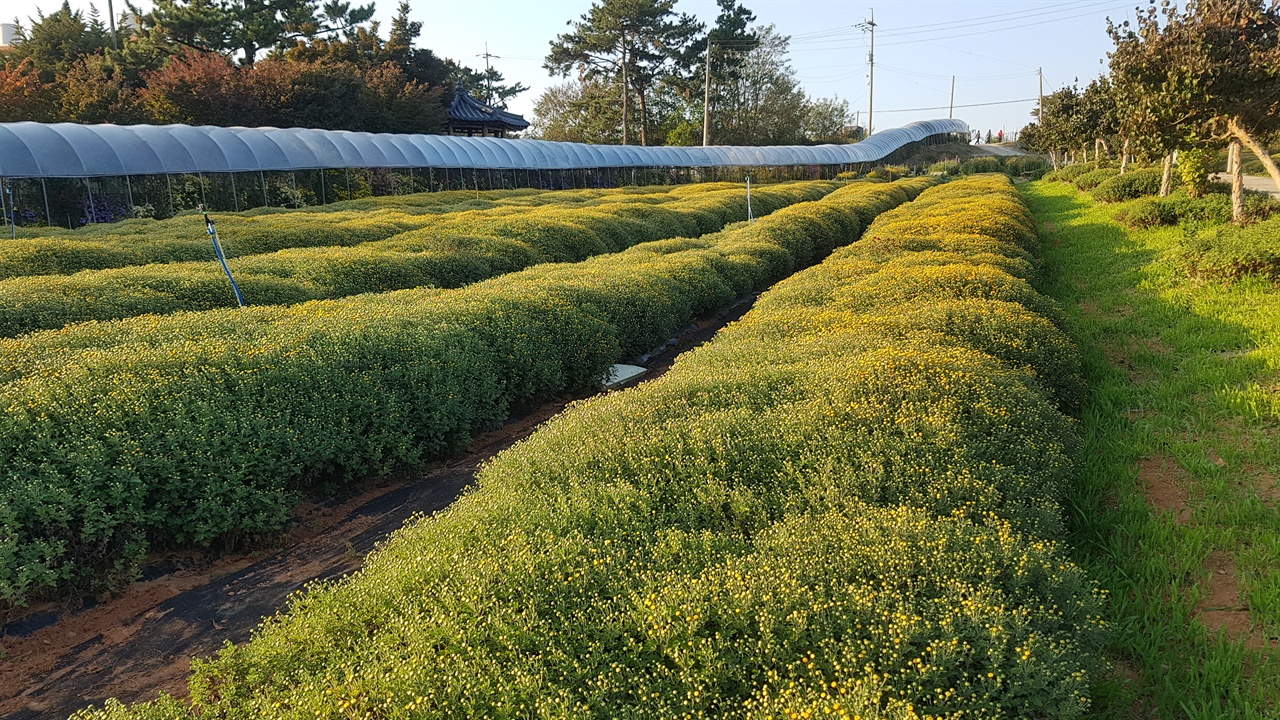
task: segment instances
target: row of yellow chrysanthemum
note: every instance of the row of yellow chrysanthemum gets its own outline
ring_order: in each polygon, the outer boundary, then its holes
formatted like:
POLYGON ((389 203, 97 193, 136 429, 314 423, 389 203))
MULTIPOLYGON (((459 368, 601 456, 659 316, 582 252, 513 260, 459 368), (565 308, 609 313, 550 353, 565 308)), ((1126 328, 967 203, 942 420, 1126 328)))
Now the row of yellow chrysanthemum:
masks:
MULTIPOLYGON (((695 237, 748 217, 744 189, 719 182, 712 187, 683 187, 663 192, 578 191, 561 200, 550 192, 488 201, 489 209, 464 210, 476 201, 431 207, 434 214, 419 213, 417 206, 364 214, 353 212, 319 212, 225 217, 221 222, 224 248, 234 256, 229 263, 248 304, 269 305, 417 287, 456 287, 542 262, 577 261, 591 255, 618 251, 638 242, 678 236, 695 237)), ((28 273, 0 281, 0 338, 87 320, 109 320, 146 314, 235 306, 235 298, 203 232, 191 218, 139 225, 134 234, 112 238, 50 238, 20 241, 0 247, 0 268, 28 273), (73 268, 129 265, 87 270, 68 275, 47 274, 54 265, 73 268), (202 259, 173 262, 193 255, 202 259)), ((794 202, 816 199, 838 186, 828 182, 803 182, 756 189, 754 211, 762 215, 794 202)))
MULTIPOLYGON (((890 185, 856 184, 817 202, 801 203, 747 225, 697 239, 666 239, 581 263, 547 264, 455 290, 419 289, 300 304, 141 317, 106 323, 87 323, 0 342, 0 403, 7 409, 0 426, 0 600, 15 604, 35 595, 81 591, 126 580, 148 547, 215 544, 275 532, 286 522, 297 494, 415 465, 459 448, 474 432, 506 417, 509 409, 573 388, 596 386, 609 364, 653 348, 697 316, 774 281, 856 237, 866 219, 920 191, 927 180, 890 185)), ((717 192, 692 193, 715 205, 717 192)))
MULTIPOLYGON (((1061 496, 1075 445, 1073 422, 1061 411, 1080 402, 1076 350, 1058 327, 1055 307, 1024 281, 1035 269, 1035 234, 1018 196, 1004 178, 973 178, 936 188, 879 218, 858 243, 771 289, 748 315, 655 382, 578 404, 484 468, 477 489, 440 515, 413 521, 373 554, 360 574, 298 594, 248 642, 195 665, 190 697, 84 714, 96 719, 201 717, 556 718, 1074 718, 1085 714, 1102 631, 1098 593, 1061 550, 1061 496)), ((712 243, 702 255, 708 263, 727 261, 736 251, 712 243)), ((728 245, 745 250, 756 240, 745 230, 728 245)), ((778 213, 813 218, 803 205, 778 213)), ((840 192, 813 207, 839 207, 840 192)))

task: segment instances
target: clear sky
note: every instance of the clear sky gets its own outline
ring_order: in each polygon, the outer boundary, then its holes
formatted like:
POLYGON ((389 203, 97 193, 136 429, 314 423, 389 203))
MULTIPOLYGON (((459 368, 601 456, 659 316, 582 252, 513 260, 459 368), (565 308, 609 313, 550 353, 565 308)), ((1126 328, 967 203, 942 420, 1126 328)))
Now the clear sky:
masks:
MULTIPOLYGON (((952 75, 955 74, 955 115, 977 129, 1014 131, 1029 122, 1038 90, 1037 67, 1043 67, 1045 92, 1099 75, 1111 43, 1106 34, 1106 18, 1131 19, 1137 0, 990 0, 981 3, 958 0, 905 0, 852 2, 832 0, 744 0, 762 24, 774 24, 780 32, 792 37, 791 60, 806 91, 813 96, 837 96, 849 100, 865 124, 868 105, 867 58, 869 35, 856 26, 874 14, 876 24, 875 129, 889 129, 916 120, 947 117, 952 75)), ((496 67, 510 80, 523 82, 532 89, 512 101, 510 110, 532 117, 533 103, 544 88, 559 81, 541 67, 551 41, 590 8, 591 0, 411 0, 411 16, 425 24, 419 43, 440 55, 482 68, 486 42, 496 67)), ((0 0, 0 19, 10 21, 57 9, 62 0, 0 0)), ((677 9, 710 24, 718 11, 714 0, 678 0, 677 9)), ((384 37, 398 0, 377 0, 377 15, 384 37)), ((72 7, 87 9, 90 0, 72 0, 72 7)), ((105 17, 107 0, 94 0, 105 17)), ((116 11, 122 10, 125 0, 116 0, 116 11)))

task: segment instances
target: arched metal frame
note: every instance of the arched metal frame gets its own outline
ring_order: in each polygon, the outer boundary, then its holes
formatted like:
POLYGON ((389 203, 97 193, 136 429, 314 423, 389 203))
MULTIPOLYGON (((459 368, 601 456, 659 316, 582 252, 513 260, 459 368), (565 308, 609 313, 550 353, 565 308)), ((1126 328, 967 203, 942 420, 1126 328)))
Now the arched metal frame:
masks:
POLYGON ((293 128, 285 129, 172 125, 162 126, 79 125, 68 123, 45 124, 32 122, 0 123, 0 178, 62 178, 343 169, 453 168, 475 170, 578 170, 612 168, 675 168, 835 166, 877 162, 910 143, 941 135, 968 133, 968 125, 958 120, 929 120, 881 132, 859 143, 844 145, 746 147, 657 147, 594 145, 520 139, 385 134, 293 128))

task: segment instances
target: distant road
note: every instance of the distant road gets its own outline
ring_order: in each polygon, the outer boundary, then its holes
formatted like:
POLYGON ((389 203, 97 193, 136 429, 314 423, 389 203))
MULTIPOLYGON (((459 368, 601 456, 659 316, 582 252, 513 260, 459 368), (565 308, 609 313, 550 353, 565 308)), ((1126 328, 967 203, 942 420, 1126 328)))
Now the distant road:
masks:
MULTIPOLYGON (((1243 175, 1243 183, 1245 188, 1251 190, 1268 193, 1274 197, 1280 198, 1280 192, 1269 176, 1263 176, 1243 175)), ((1229 175, 1225 173, 1218 173, 1213 176, 1215 180, 1223 182, 1230 183, 1231 179, 1229 175)))
POLYGON ((1028 154, 1023 151, 1012 146, 1007 145, 989 144, 979 144, 971 146, 982 153, 998 156, 1014 156, 1028 154))

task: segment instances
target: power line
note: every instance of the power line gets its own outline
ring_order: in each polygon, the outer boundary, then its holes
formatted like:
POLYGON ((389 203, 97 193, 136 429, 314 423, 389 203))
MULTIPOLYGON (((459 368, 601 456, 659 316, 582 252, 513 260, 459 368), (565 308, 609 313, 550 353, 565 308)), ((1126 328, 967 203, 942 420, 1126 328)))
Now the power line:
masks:
POLYGON ((907 70, 885 65, 882 62, 881 67, 889 70, 894 73, 917 77, 937 79, 947 79, 953 77, 962 80, 996 80, 1028 77, 1036 74, 1034 70, 1027 72, 1001 75, 979 76, 947 75, 940 75, 907 70))
POLYGON ((996 57, 949 46, 935 42, 922 39, 921 43, 930 45, 953 52, 957 52, 1018 67, 1026 68, 1030 71, 1028 75, 1035 72, 1037 69, 1031 66, 996 57))
MULTIPOLYGON (((986 24, 994 24, 1020 19, 1024 16, 1042 16, 1049 14, 1072 11, 1089 7, 1111 4, 1111 0, 1078 0, 1074 2, 1063 3, 1054 9, 1035 8, 955 20, 901 27, 885 32, 884 36, 930 32, 947 31, 986 24)), ((793 39, 801 41, 852 33, 856 26, 842 26, 835 28, 831 28, 793 35, 793 39)))
POLYGON ((894 28, 884 33, 885 37, 894 37, 908 35, 926 34, 938 32, 949 32, 987 25, 995 25, 1032 18, 1045 19, 1047 16, 1089 9, 1091 10, 1115 4, 1115 0, 1094 0, 1083 4, 1064 4, 1051 9, 1040 8, 1022 11, 1018 13, 1009 13, 1005 19, 993 21, 979 21, 975 18, 968 21, 957 21, 950 23, 938 23, 933 25, 911 26, 903 28, 894 28), (942 27, 946 25, 953 25, 953 27, 942 27), (1017 14, 1021 17, 1012 17, 1017 14))
MULTIPOLYGON (((1090 12, 1080 14, 1015 25, 1008 26, 981 31, 927 39, 932 40, 942 40, 988 34, 989 33, 1037 26, 1059 22, 1067 20, 1093 16, 1097 12, 1090 12)), ((893 45, 911 44, 920 41, 916 40, 900 40, 886 44, 893 45)), ((1124 6, 1116 6, 1112 3, 1113 7, 1126 7, 1124 6)))
MULTIPOLYGON (((927 43, 931 41, 968 37, 1037 26, 1086 17, 1095 16, 1096 11, 1032 22, 993 28, 974 32, 946 35, 931 38, 909 39, 893 41, 881 44, 890 46, 922 43, 927 43)), ((820 47, 808 47, 794 48, 793 52, 831 51, 859 49, 860 45, 827 45, 820 47)), ((838 38, 825 42, 844 42, 846 38, 838 38)), ((1121 8, 1126 7, 1109 3, 1114 8, 1121 8)))
MULTIPOLYGON (((990 106, 1012 104, 1028 102, 1036 102, 1034 97, 1029 99, 998 101, 981 103, 961 104, 953 106, 957 108, 981 107, 990 106)), ((928 107, 888 110, 881 110, 882 113, 916 112, 947 109, 952 106, 938 106, 934 107, 928 107)))

